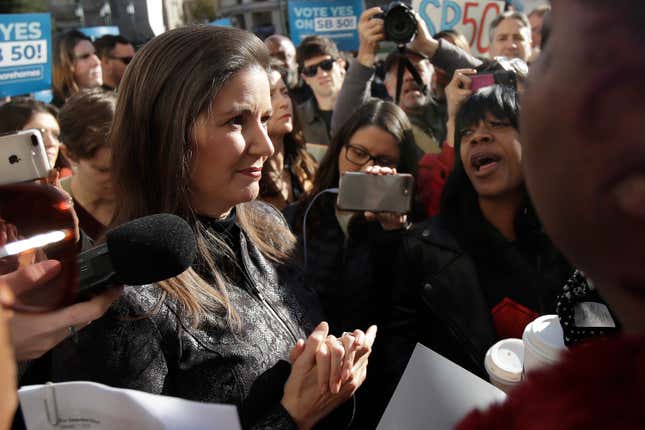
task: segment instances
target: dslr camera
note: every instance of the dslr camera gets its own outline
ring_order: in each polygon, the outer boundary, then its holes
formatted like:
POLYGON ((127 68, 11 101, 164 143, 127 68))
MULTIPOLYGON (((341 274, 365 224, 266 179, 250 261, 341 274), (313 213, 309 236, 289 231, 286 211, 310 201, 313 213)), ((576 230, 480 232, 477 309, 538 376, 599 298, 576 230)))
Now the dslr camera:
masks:
POLYGON ((412 11, 411 7, 399 1, 394 1, 385 7, 382 13, 375 16, 384 20, 384 30, 386 40, 394 42, 398 45, 405 45, 411 41, 417 31, 417 21, 415 16, 412 11))

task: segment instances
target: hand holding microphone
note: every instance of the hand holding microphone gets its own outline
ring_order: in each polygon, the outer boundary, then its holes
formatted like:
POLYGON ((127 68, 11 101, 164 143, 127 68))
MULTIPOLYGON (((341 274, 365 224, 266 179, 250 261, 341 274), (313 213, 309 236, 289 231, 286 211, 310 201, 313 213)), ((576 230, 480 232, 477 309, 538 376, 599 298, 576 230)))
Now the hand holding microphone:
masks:
MULTIPOLYGON (((1 303, 16 310, 11 326, 16 359, 21 360, 37 358, 76 331, 102 316, 121 292, 121 288, 112 288, 119 284, 136 285, 149 284, 176 276, 191 266, 195 255, 195 239, 191 228, 182 218, 168 214, 159 214, 140 218, 122 225, 108 232, 104 243, 81 253, 74 261, 62 263, 54 260, 49 260, 25 267, 1 277, 0 282, 5 282, 16 297, 15 303, 1 303), (64 265, 74 265, 79 275, 78 282, 66 283, 60 277, 64 265), (80 299, 88 299, 79 303, 70 304, 80 299)), ((7 252, 6 247, 1 247, 0 252, 7 252)))

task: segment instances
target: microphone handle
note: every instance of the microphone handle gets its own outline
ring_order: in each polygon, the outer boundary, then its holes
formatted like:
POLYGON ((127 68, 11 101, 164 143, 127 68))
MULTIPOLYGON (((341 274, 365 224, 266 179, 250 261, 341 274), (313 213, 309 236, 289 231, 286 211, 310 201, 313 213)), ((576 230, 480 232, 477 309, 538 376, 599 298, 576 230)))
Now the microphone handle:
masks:
POLYGON ((79 269, 79 287, 78 294, 81 299, 89 297, 98 293, 113 285, 114 285, 116 276, 109 253, 106 242, 79 254, 77 258, 79 269))

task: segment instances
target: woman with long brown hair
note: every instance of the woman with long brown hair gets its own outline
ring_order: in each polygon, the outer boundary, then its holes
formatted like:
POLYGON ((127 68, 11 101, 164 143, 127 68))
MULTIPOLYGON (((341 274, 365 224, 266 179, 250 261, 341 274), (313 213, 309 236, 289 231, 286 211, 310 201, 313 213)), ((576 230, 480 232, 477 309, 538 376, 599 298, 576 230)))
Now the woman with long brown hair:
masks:
POLYGON ((278 60, 271 59, 269 76, 273 114, 267 125, 267 132, 274 147, 274 154, 268 159, 263 168, 259 198, 272 204, 281 210, 311 190, 317 165, 315 159, 307 151, 300 131, 293 113, 293 103, 289 95, 284 78, 288 72, 278 60))
POLYGON ((53 57, 52 85, 54 97, 51 103, 60 108, 64 104, 66 99, 81 89, 97 87, 103 85, 101 64, 90 38, 77 30, 72 30, 58 36, 54 44, 53 57))
MULTIPOLYGON (((268 53, 260 40, 244 30, 199 25, 170 31, 150 41, 135 57, 122 80, 110 140, 113 156, 113 175, 118 199, 113 226, 150 214, 168 212, 182 217, 191 225, 197 241, 197 257, 192 267, 179 276, 153 285, 127 288, 110 313, 80 332, 76 343, 67 341, 53 352, 53 380, 83 379, 195 400, 237 404, 244 428, 309 429, 348 399, 363 381, 376 329, 372 326, 366 333, 357 330, 338 339, 328 335, 329 325, 320 322, 307 339, 306 335, 320 319, 316 298, 299 284, 298 271, 288 262, 295 240, 279 212, 265 203, 256 201, 263 163, 274 151, 265 126, 272 113, 267 73, 268 53)), ((155 258, 148 254, 132 258, 155 258)))

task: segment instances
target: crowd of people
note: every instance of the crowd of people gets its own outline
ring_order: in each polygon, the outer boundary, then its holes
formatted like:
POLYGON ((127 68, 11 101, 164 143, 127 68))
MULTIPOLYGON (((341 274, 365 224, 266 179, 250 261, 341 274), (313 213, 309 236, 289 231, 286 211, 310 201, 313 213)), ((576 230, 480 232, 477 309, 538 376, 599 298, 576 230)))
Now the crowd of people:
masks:
MULTIPOLYGON (((196 257, 191 267, 174 278, 144 286, 117 286, 86 300, 44 313, 30 313, 14 306, 19 294, 57 277, 62 264, 47 258, 0 275, 1 429, 20 424, 15 385, 84 380, 192 400, 236 404, 244 429, 375 429, 418 342, 486 380, 485 352, 500 339, 521 338, 525 327, 539 316, 558 313, 560 297, 575 282, 584 282, 616 316, 618 328, 608 336, 590 336, 571 348, 558 365, 532 373, 503 403, 467 415, 458 429, 641 428, 645 420, 638 406, 645 377, 643 238, 645 234, 645 146, 638 131, 645 97, 636 72, 642 70, 645 9, 637 0, 598 1, 556 0, 527 14, 507 10, 491 21, 489 59, 473 55, 463 34, 451 29, 432 35, 418 13, 416 34, 412 42, 381 56, 386 36, 380 6, 364 10, 358 22, 359 48, 355 56, 342 54, 331 39, 309 35, 296 48, 288 37, 274 34, 263 41, 245 30, 209 26, 191 26, 168 31, 137 49, 122 36, 105 36, 93 42, 77 30, 58 35, 54 51, 52 105, 20 96, 0 106, 0 132, 39 129, 54 173, 47 181, 65 192, 79 228, 78 249, 102 242, 108 230, 153 213, 172 213, 187 222, 196 237, 196 257), (378 176, 411 174, 417 181, 409 213, 347 211, 338 207, 336 194, 342 175, 355 172, 378 176), (480 86, 477 79, 488 74, 511 77, 480 86), (596 31, 610 25, 612 33, 596 31)), ((12 240, 11 225, 0 222, 0 246, 12 240)))

